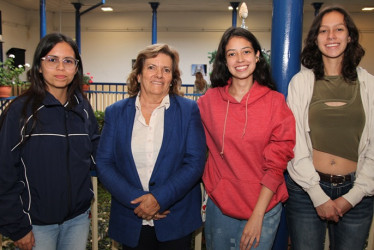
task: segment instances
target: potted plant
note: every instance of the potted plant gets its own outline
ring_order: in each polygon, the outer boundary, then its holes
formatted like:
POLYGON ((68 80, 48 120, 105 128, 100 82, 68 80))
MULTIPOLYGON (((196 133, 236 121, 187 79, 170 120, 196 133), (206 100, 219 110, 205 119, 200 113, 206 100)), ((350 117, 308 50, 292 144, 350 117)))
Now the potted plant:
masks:
POLYGON ((3 62, 0 62, 0 98, 4 97, 8 97, 11 95, 13 86, 20 86, 26 84, 26 82, 25 82, 20 79, 20 75, 25 72, 26 68, 26 67, 30 67, 30 65, 26 63, 25 65, 18 65, 18 67, 14 66, 14 60, 15 56, 11 53, 8 58, 3 62))
POLYGON ((85 73, 83 77, 82 90, 85 91, 89 91, 90 84, 93 83, 93 75, 92 77, 90 73, 86 73, 86 75, 85 73))
POLYGON ((95 112, 95 116, 97 120, 99 127, 99 128, 100 134, 104 125, 104 119, 105 113, 102 111, 95 111, 94 114, 95 112))

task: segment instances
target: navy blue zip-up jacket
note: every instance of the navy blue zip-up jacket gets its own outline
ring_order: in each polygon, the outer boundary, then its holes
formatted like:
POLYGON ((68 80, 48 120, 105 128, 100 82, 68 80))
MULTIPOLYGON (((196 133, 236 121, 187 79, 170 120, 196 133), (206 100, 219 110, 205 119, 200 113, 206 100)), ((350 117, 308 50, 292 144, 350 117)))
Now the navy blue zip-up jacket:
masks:
POLYGON ((99 139, 97 122, 89 102, 79 93, 74 94, 77 105, 70 109, 65 105, 65 107, 48 92, 42 104, 37 111, 38 122, 30 137, 28 136, 33 120, 30 107, 28 111, 26 129, 21 122, 23 105, 26 98, 17 99, 11 106, 0 131, 0 233, 15 241, 22 238, 31 230, 33 224, 38 225, 58 224, 84 213, 90 206, 93 194, 90 176, 90 171, 94 166, 94 159, 99 139))

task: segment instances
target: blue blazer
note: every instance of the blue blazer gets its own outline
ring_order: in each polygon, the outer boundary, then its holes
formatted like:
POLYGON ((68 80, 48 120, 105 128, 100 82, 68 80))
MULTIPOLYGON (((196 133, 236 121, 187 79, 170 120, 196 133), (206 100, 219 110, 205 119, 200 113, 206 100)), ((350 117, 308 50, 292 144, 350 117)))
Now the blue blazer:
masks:
MULTIPOLYGON (((201 226, 201 198, 200 181, 204 168, 206 149, 205 136, 197 104, 193 101, 179 96, 170 95, 170 107, 165 111, 164 132, 162 144, 149 184, 149 192, 153 194, 161 207, 160 212, 171 210, 165 219, 153 221, 158 241, 166 241, 178 239, 191 233, 201 226)), ((119 101, 107 108, 105 112, 105 123, 102 133, 97 154, 97 170, 99 179, 112 195, 112 200, 109 227, 109 237, 130 247, 137 247, 143 220, 134 214, 134 209, 139 205, 132 205, 131 201, 147 193, 142 187, 131 151, 131 140, 136 108, 135 97, 119 101)))

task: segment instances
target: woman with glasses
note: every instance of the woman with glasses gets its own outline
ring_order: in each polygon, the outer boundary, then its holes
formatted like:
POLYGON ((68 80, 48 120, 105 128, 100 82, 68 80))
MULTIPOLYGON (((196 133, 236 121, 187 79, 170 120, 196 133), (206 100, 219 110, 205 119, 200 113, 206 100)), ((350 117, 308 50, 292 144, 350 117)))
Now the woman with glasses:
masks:
POLYGON ((98 125, 91 107, 80 88, 83 76, 83 70, 82 63, 77 46, 73 40, 61 34, 48 34, 39 43, 34 54, 33 65, 28 74, 31 85, 29 89, 10 104, 1 116, 0 129, 0 233, 11 238, 19 249, 27 250, 34 249, 41 250, 66 249, 85 250, 90 222, 90 207, 93 196, 92 186, 90 178, 90 170, 94 165, 94 157, 98 142, 98 125))

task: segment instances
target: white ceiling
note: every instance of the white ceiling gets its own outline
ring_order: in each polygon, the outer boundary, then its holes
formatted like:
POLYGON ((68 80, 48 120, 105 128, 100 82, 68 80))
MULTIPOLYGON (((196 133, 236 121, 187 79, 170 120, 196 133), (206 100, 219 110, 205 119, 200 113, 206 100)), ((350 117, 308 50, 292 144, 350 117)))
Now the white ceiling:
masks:
MULTIPOLYGON (((113 7, 115 12, 144 11, 152 11, 149 2, 159 2, 160 4, 157 10, 158 12, 167 11, 226 11, 231 2, 235 2, 235 0, 106 0, 105 5, 113 7)), ((344 7, 351 12, 359 12, 363 7, 374 6, 374 0, 304 0, 304 11, 314 11, 312 4, 314 2, 322 2, 324 3, 322 7, 333 4, 338 4, 344 7)), ((71 2, 77 2, 82 4, 82 7, 80 11, 82 11, 101 2, 101 0, 46 0, 46 12, 74 12, 75 9, 71 2)), ((272 9, 273 0, 246 0, 249 12, 254 11, 264 11, 272 9)), ((0 0, 19 7, 27 9, 39 10, 40 0, 0 0)), ((100 11, 100 8, 97 8, 92 11, 100 11)))

